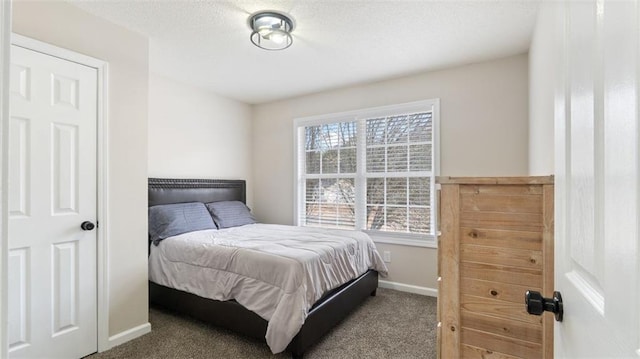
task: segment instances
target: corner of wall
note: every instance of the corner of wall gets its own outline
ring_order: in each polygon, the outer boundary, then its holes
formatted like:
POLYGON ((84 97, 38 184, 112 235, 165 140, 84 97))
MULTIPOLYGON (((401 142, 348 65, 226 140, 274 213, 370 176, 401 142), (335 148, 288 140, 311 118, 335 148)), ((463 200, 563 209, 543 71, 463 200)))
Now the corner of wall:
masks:
POLYGON ((529 69, 528 73, 529 81, 529 146, 529 175, 548 175, 554 173, 554 74, 554 68, 553 64, 554 54, 553 45, 554 41, 553 24, 549 14, 552 5, 545 3, 541 3, 533 33, 529 53, 529 69))

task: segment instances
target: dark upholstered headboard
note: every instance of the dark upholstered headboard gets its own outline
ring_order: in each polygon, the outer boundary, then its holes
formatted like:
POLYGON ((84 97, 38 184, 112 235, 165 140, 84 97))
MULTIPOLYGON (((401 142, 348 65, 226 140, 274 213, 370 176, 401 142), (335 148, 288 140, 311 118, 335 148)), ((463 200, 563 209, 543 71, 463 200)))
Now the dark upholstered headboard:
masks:
POLYGON ((148 205, 151 206, 165 204, 191 202, 200 202, 207 203, 211 202, 237 200, 246 203, 246 182, 243 180, 225 180, 203 179, 177 179, 155 178, 149 178, 148 185, 148 205))

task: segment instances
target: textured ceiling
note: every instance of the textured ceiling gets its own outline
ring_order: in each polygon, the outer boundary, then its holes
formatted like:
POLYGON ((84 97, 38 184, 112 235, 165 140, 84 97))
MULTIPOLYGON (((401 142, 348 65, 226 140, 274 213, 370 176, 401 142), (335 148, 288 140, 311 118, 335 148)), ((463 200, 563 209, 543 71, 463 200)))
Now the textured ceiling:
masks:
POLYGON ((224 96, 252 104, 267 102, 329 89, 381 80, 423 71, 470 63, 522 53, 528 51, 539 1, 398 1, 301 0, 293 1, 177 1, 68 0, 79 8, 150 37, 150 71, 210 90, 224 96), (293 46, 283 51, 266 51, 253 46, 249 39, 250 31, 247 22, 249 15, 260 10, 276 10, 289 13, 296 21, 293 46))

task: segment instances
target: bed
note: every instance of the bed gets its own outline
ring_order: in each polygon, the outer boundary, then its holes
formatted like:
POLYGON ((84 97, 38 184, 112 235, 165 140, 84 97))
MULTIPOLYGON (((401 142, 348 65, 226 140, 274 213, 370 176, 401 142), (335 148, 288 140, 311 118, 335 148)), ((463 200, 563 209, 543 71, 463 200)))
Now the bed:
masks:
MULTIPOLYGON (((266 341, 271 346, 269 339, 265 339, 268 333, 269 321, 234 300, 216 300, 194 294, 185 290, 173 289, 170 284, 164 285, 149 280, 149 298, 151 304, 161 306, 262 341, 266 341)), ((302 325, 285 349, 295 358, 302 358, 306 350, 370 296, 375 296, 378 283, 378 271, 369 269, 356 278, 323 293, 306 312, 302 325)), ((194 202, 209 203, 213 202, 234 201, 246 202, 245 181, 239 180, 177 179, 150 178, 148 190, 149 207, 163 205, 194 202)), ((150 265, 154 256, 151 252, 153 244, 150 243, 150 265)), ((202 231, 199 236, 208 236, 207 231, 202 231)), ((261 229, 260 225, 244 226, 254 228, 261 229)), ((176 242, 180 236, 170 238, 176 242)))

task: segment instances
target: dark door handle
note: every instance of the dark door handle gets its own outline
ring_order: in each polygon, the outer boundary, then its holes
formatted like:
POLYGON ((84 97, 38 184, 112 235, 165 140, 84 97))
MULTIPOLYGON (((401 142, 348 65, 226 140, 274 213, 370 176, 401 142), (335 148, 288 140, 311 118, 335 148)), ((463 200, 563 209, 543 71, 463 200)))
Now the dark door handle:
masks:
POLYGON ((95 227, 95 226, 92 222, 88 221, 83 221, 85 222, 82 222, 81 226, 80 226, 82 230, 89 231, 93 230, 95 227))
POLYGON ((555 313, 555 319, 560 322, 563 320, 563 305, 561 293, 556 291, 555 290, 553 298, 544 298, 538 291, 531 291, 527 290, 525 294, 525 301, 527 312, 533 315, 541 315, 545 311, 549 311, 555 313))

